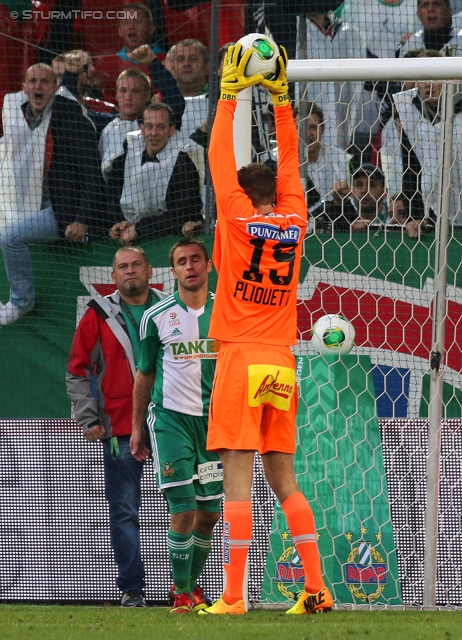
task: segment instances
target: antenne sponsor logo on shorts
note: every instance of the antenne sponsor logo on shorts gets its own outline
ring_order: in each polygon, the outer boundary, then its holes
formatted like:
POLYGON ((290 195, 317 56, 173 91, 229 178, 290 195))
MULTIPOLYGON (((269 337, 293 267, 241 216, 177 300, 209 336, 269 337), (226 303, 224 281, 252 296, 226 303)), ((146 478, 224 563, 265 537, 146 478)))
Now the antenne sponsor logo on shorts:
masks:
POLYGON ((256 399, 260 396, 270 393, 283 398, 288 399, 291 395, 293 391, 293 385, 283 383, 278 381, 280 371, 278 371, 274 380, 272 379, 270 375, 265 376, 255 394, 253 399, 256 399))
POLYGON ((264 403, 268 403, 279 409, 287 411, 290 407, 291 399, 296 388, 296 383, 295 372, 292 368, 273 365, 249 365, 248 370, 249 375, 248 392, 248 400, 249 406, 254 407, 264 403))
POLYGON ((216 359, 217 357, 221 342, 209 339, 198 340, 185 342, 171 342, 170 345, 171 346, 174 359, 216 359))
POLYGON ((251 235, 259 238, 272 240, 283 243, 298 243, 300 238, 301 232, 300 228, 294 225, 289 226, 287 229, 281 229, 279 226, 266 223, 247 223, 247 232, 251 235))

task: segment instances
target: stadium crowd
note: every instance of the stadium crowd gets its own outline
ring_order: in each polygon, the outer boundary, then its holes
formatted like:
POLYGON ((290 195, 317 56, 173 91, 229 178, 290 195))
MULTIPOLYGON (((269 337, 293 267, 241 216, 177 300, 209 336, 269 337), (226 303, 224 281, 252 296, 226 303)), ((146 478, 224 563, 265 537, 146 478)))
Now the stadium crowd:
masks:
MULTIPOLYGON (((205 226, 203 209, 209 102, 210 37, 203 32, 205 15, 210 18, 211 3, 165 1, 123 4, 111 0, 106 7, 119 10, 119 21, 99 21, 89 10, 87 18, 61 19, 47 20, 43 11, 36 11, 32 20, 6 15, 3 4, 0 19, 10 35, 11 47, 17 56, 12 65, 3 65, 1 155, 3 196, 0 203, 0 240, 11 289, 9 300, 0 308, 0 325, 10 324, 34 308, 35 299, 29 243, 53 241, 61 236, 74 243, 107 236, 125 246, 147 238, 196 232, 205 226), (22 37, 27 42, 21 54, 15 47, 22 37)), ((438 150, 441 126, 440 103, 441 83, 311 82, 300 96, 300 86, 290 90, 302 145, 301 174, 311 215, 309 231, 329 232, 394 227, 416 238, 434 228, 438 197, 438 150), (359 197, 354 188, 355 175, 364 164, 369 188, 359 197), (409 217, 404 220, 393 215, 391 204, 399 193, 409 217), (383 190, 375 197, 371 179, 379 173, 383 190)), ((309 0, 291 3, 225 2, 221 17, 219 45, 226 37, 235 40, 246 31, 269 32, 294 55, 301 58, 436 57, 450 43, 462 55, 462 14, 457 0, 374 0, 368 11, 361 0, 309 0), (305 14, 306 44, 296 45, 302 23, 297 14, 305 14), (234 13, 233 27, 228 17, 231 9, 234 13)), ((265 91, 254 87, 253 158, 277 169, 277 149, 274 143, 274 113, 265 91)), ((456 225, 462 222, 460 197, 461 169, 460 102, 457 98, 453 142, 454 165, 449 216, 456 225)), ((81 1, 75 9, 88 8, 81 1)))

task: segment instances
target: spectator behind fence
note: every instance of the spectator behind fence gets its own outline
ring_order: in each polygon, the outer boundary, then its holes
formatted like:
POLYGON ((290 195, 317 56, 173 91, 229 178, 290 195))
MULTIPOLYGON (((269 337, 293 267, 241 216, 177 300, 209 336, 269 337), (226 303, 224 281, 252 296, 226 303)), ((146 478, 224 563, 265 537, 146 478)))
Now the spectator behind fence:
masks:
POLYGON ((376 166, 370 163, 365 163, 356 170, 352 177, 352 188, 348 189, 348 183, 344 181, 337 181, 332 192, 333 200, 323 200, 310 214, 316 219, 316 227, 321 227, 331 223, 333 231, 359 231, 366 230, 371 223, 383 223, 388 214, 386 203, 387 190, 385 184, 385 177, 382 171, 376 166))
MULTIPOLYGON (((312 102, 316 102, 323 111, 325 116, 325 142, 327 146, 336 144, 345 149, 349 146, 351 136, 353 132, 355 109, 361 97, 359 93, 360 85, 355 82, 312 82, 307 84, 306 98, 312 102)), ((307 12, 307 58, 327 58, 331 59, 348 58, 361 58, 366 56, 366 44, 359 31, 344 23, 332 12, 321 13, 307 12)), ((376 119, 376 108, 372 118, 376 119)), ((365 120, 370 120, 366 113, 365 120)))
MULTIPOLYGON (((439 175, 439 153, 441 130, 441 96, 442 82, 417 82, 416 88, 401 92, 393 95, 395 118, 389 121, 384 129, 384 146, 382 150, 383 164, 391 191, 403 191, 409 200, 413 200, 413 210, 420 218, 423 213, 431 219, 437 210, 440 192, 439 175), (419 211, 418 204, 420 198, 423 202, 419 211)), ((449 218, 458 225, 462 222, 461 192, 462 186, 462 101, 459 93, 455 102, 452 146, 453 160, 451 168, 451 184, 449 218)), ((417 57, 440 57, 443 55, 435 50, 426 50, 417 57)))
MULTIPOLYGON (((147 90, 149 94, 146 101, 130 119, 137 120, 142 117, 142 111, 151 97, 151 81, 158 92, 154 98, 169 105, 175 113, 175 123, 177 128, 181 128, 181 121, 185 105, 184 99, 172 75, 156 57, 152 52, 149 45, 142 45, 132 52, 132 58, 141 61, 149 70, 151 80, 146 75, 142 70, 135 67, 129 68, 122 72, 116 82, 116 101, 120 101, 119 81, 121 77, 143 78, 143 85, 147 79, 149 85, 147 90)), ((75 96, 78 101, 86 107, 85 113, 95 125, 98 135, 114 120, 119 118, 114 106, 99 100, 83 98, 81 86, 86 75, 85 68, 85 58, 86 52, 75 51, 64 54, 65 71, 61 83, 67 91, 66 96, 71 98, 75 96)), ((128 87, 124 79, 123 94, 128 103, 134 96, 134 92, 140 93, 140 87, 128 87)), ((131 84, 137 84, 134 80, 131 84)))
POLYGON ((417 217, 413 212, 412 207, 413 201, 408 198, 403 192, 393 194, 389 199, 390 203, 390 216, 386 223, 391 227, 395 226, 398 228, 405 228, 408 235, 413 238, 418 238, 422 231, 432 228, 431 221, 417 217))
MULTIPOLYGON (((106 180, 110 173, 113 159, 122 154, 122 145, 128 132, 138 130, 144 109, 151 99, 151 81, 147 75, 138 68, 129 68, 122 72, 116 81, 116 98, 119 109, 119 115, 106 122, 101 133, 99 148, 102 161, 102 172, 106 180)), ((171 74, 153 55, 149 46, 143 45, 133 52, 133 56, 143 61, 149 68, 154 85, 160 90, 163 102, 172 108, 176 128, 180 130, 185 104, 184 99, 176 84, 175 80, 171 74)), ((88 114, 92 117, 97 114, 88 114)), ((158 100, 158 96, 156 95, 154 99, 158 100)))
POLYGON ((203 44, 197 40, 189 39, 185 39, 175 44, 168 52, 166 58, 166 65, 171 71, 184 97, 193 97, 207 93, 208 89, 207 82, 208 76, 209 58, 207 50, 203 44))
POLYGON ((41 63, 31 66, 27 71, 22 92, 6 94, 3 107, 3 150, 1 162, 0 239, 6 271, 10 284, 10 299, 0 310, 0 325, 11 324, 30 311, 35 303, 32 262, 28 243, 47 242, 63 237, 68 241, 81 242, 87 237, 90 227, 95 230, 101 226, 102 197, 103 191, 96 135, 93 125, 83 114, 81 107, 77 102, 55 93, 58 87, 53 69, 41 63))
POLYGON ((151 12, 146 5, 140 2, 123 5, 121 9, 125 14, 124 18, 119 21, 119 34, 125 46, 118 52, 112 55, 103 56, 98 60, 95 73, 104 99, 114 103, 114 90, 117 78, 126 69, 132 67, 139 67, 144 73, 149 74, 149 68, 132 57, 133 51, 142 45, 149 45, 154 55, 164 58, 164 50, 156 44, 151 42, 156 30, 151 12))
POLYGON ((182 132, 185 142, 195 130, 200 127, 208 115, 208 86, 207 82, 209 70, 209 58, 207 50, 203 44, 197 40, 187 39, 176 43, 168 52, 166 58, 166 65, 171 71, 177 82, 179 88, 186 100, 186 105, 182 120, 182 132))
POLYGON ((117 289, 113 294, 92 299, 76 330, 68 360, 66 382, 68 394, 73 403, 75 419, 83 430, 84 438, 90 442, 102 440, 106 492, 109 508, 111 541, 118 570, 117 584, 122 594, 121 607, 144 607, 145 570, 141 557, 139 511, 141 499, 141 480, 144 461, 138 461, 131 454, 130 447, 133 385, 138 361, 138 340, 139 326, 144 312, 164 295, 148 286, 153 272, 145 252, 139 248, 122 248, 114 255, 112 277, 117 289))
POLYGON ((205 180, 205 162, 203 149, 206 145, 207 135, 205 122, 208 118, 208 110, 209 102, 208 91, 209 57, 206 47, 199 40, 187 39, 179 42, 172 47, 167 54, 166 65, 172 72, 185 99, 185 107, 182 119, 181 132, 185 149, 199 171, 201 186, 205 180))
MULTIPOLYGON (((81 50, 73 50, 60 56, 64 65, 64 69, 60 81, 61 87, 60 94, 70 99, 75 99, 82 107, 83 113, 91 119, 96 128, 98 136, 109 121, 114 118, 117 112, 114 104, 101 100, 97 97, 99 94, 95 87, 94 71, 95 69, 91 56, 88 52, 81 50)), ((61 72, 62 70, 62 62, 55 59, 52 64, 61 72)))
POLYGON ((115 159, 123 156, 123 145, 129 132, 138 131, 143 113, 151 98, 151 84, 149 78, 140 69, 130 68, 122 72, 117 80, 116 87, 116 97, 119 110, 119 115, 110 122, 103 130, 99 142, 99 150, 102 161, 101 168, 104 179, 108 184, 112 170, 112 165, 115 159))
POLYGON ((113 162, 109 185, 112 202, 109 206, 115 221, 109 233, 110 237, 124 245, 132 244, 138 237, 172 235, 202 227, 203 222, 199 175, 194 164, 182 147, 182 138, 175 130, 172 110, 162 103, 150 104, 144 111, 143 122, 140 126, 141 131, 129 133, 123 146, 123 154, 113 162))
POLYGON ((55 74, 57 80, 57 84, 60 85, 66 69, 65 63, 65 59, 63 54, 59 54, 54 57, 51 63, 51 66, 55 74))
MULTIPOLYGON (((208 143, 209 118, 208 115, 202 122, 189 136, 189 138, 206 150, 208 143)), ((221 78, 223 67, 223 61, 230 45, 235 43, 229 42, 222 46, 218 49, 217 60, 218 65, 217 70, 217 86, 218 92, 216 97, 218 98, 219 92, 219 83, 221 78)), ((204 114, 205 112, 205 104, 204 106, 204 114)), ((273 114, 273 122, 274 120, 274 112, 273 114)))
POLYGON ((307 144, 306 167, 306 184, 305 189, 309 211, 318 204, 321 199, 333 200, 331 193, 334 184, 342 181, 349 184, 350 168, 352 156, 336 145, 325 146, 323 139, 325 128, 323 111, 314 102, 306 102, 306 109, 308 116, 306 123, 307 144))
POLYGON ((359 29, 367 41, 367 56, 373 58, 390 58, 395 56, 396 47, 400 43, 405 43, 410 36, 419 30, 421 23, 416 11, 416 0, 345 0, 342 17, 347 22, 359 29))
POLYGON ((422 29, 414 33, 407 39, 403 39, 401 43, 397 43, 396 57, 403 57, 407 51, 420 48, 441 51, 446 44, 455 44, 457 47, 457 56, 462 56, 462 37, 459 33, 462 28, 462 18, 460 14, 452 17, 452 12, 449 0, 417 0, 417 16, 422 24, 422 29))

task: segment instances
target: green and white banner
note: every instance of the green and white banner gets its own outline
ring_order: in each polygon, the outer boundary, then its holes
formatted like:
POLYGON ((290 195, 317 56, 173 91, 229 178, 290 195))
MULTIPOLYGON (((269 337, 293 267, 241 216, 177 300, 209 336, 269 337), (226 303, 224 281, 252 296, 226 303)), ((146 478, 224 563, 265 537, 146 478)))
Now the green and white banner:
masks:
MULTIPOLYGON (((342 312, 354 325, 356 332, 356 353, 371 356, 376 403, 379 418, 426 418, 428 411, 433 291, 434 236, 428 235, 417 241, 398 234, 384 234, 374 237, 359 233, 352 238, 349 234, 307 236, 298 292, 298 326, 300 334, 300 353, 312 355, 308 334, 314 321, 323 314, 342 312)), ((37 298, 36 309, 14 324, 0 329, 0 361, 2 365, 2 391, 0 399, 0 419, 68 418, 71 414, 64 383, 67 358, 76 323, 91 295, 109 293, 114 287, 111 278, 111 262, 119 243, 107 241, 71 245, 64 243, 31 246, 37 298)), ((447 253, 448 275, 446 337, 443 395, 443 417, 462 417, 462 346, 458 338, 462 331, 462 282, 461 255, 462 233, 458 232, 452 236, 447 253)), ((147 242, 143 245, 154 269, 152 285, 171 292, 174 285, 168 262, 168 251, 179 238, 166 238, 147 242)), ((10 288, 0 260, 0 302, 6 302, 10 288)), ((211 252, 213 245, 213 235, 203 238, 211 252)), ((215 286, 216 274, 212 274, 211 289, 215 286)))
MULTIPOLYGON (((300 387, 300 400, 298 416, 298 444, 295 459, 295 470, 300 488, 312 506, 316 521, 319 550, 322 558, 326 582, 331 589, 336 601, 343 603, 366 603, 401 604, 401 599, 381 440, 375 406, 375 396, 369 356, 347 355, 303 357, 297 357, 297 375, 300 387)), ((304 587, 304 572, 294 546, 280 505, 276 502, 266 565, 261 600, 272 602, 291 602, 304 587)))

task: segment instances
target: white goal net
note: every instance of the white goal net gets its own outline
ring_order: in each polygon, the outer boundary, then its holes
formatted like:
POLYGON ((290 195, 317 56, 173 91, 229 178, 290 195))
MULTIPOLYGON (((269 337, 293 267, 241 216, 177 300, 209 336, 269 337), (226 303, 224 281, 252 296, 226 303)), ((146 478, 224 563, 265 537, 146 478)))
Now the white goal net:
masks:
MULTIPOLYGON (((314 507, 325 574, 338 603, 350 606, 373 605, 460 605, 461 597, 462 531, 460 525, 460 466, 462 398, 462 362, 458 336, 462 308, 460 172, 462 168, 461 96, 458 83, 462 75, 461 58, 425 56, 407 60, 298 60, 289 62, 289 77, 295 81, 295 113, 300 133, 300 172, 312 216, 299 289, 298 322, 300 342, 297 348, 302 407, 299 414, 299 444, 295 462, 299 483, 314 507), (356 347, 346 356, 319 356, 310 341, 310 329, 323 314, 343 314, 356 329, 356 347)), ((280 507, 268 493, 266 502, 257 509, 260 522, 265 522, 268 553, 255 542, 253 571, 264 580, 255 582, 253 597, 263 603, 292 601, 303 587, 303 572, 280 507)), ((253 89, 253 147, 258 159, 277 170, 277 148, 272 111, 263 92, 253 89)))

